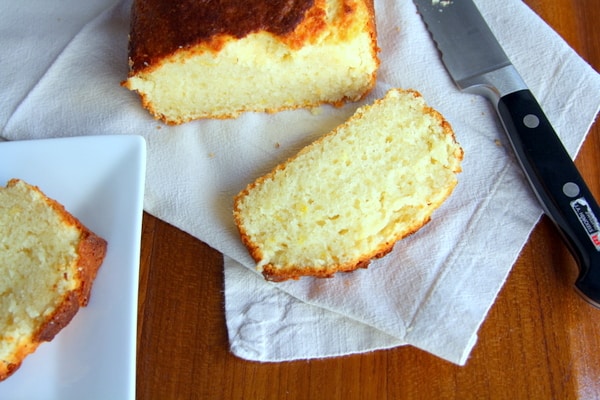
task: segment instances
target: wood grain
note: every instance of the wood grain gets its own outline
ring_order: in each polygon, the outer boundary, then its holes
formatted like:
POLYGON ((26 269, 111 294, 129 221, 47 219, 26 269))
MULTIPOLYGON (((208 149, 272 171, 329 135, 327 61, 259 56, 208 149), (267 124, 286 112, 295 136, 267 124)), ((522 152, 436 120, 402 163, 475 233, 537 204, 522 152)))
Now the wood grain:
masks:
MULTIPOLYGON (((224 312, 222 256, 207 245, 162 221, 145 213, 143 223, 138 328, 137 398, 144 399, 451 399, 600 399, 600 312, 582 301, 572 288, 577 267, 551 223, 544 217, 535 229, 479 332, 479 339, 466 366, 458 367, 419 350, 407 347, 331 359, 266 364, 244 361, 229 354, 224 312)), ((600 8, 597 0, 525 0, 528 4, 598 71, 600 67, 600 8)), ((596 198, 600 198, 600 125, 595 123, 576 161, 596 198)))

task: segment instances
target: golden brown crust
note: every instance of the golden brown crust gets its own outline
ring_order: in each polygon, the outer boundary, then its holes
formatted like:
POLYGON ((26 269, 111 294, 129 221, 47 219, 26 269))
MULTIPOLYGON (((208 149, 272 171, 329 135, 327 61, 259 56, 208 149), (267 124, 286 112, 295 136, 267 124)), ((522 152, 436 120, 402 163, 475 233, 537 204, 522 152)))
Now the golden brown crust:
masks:
POLYGON ((66 293, 64 297, 59 305, 48 319, 40 326, 38 330, 33 336, 33 343, 40 343, 46 341, 51 341, 56 335, 61 330, 69 323, 78 311, 80 306, 77 291, 71 291, 66 293))
MULTIPOLYGON (((31 341, 23 344, 17 348, 11 360, 0 360, 0 381, 5 379, 14 373, 19 367, 25 357, 35 351, 40 344, 52 340, 72 319, 81 307, 85 307, 88 303, 93 282, 106 254, 107 248, 107 242, 87 228, 76 218, 65 209, 63 205, 54 200, 49 198, 36 186, 24 183, 31 189, 39 193, 44 201, 60 216, 65 225, 75 226, 80 233, 80 238, 77 251, 78 257, 71 269, 72 275, 64 278, 78 281, 75 289, 64 294, 59 304, 51 315, 33 332, 31 341)), ((8 182, 7 187, 15 186, 21 179, 12 179, 8 182)))
MULTIPOLYGON (((299 49, 306 43, 314 42, 327 28, 326 0, 252 0, 244 2, 211 0, 204 2, 192 0, 181 0, 174 2, 163 0, 135 0, 132 6, 131 13, 129 44, 130 77, 143 70, 148 72, 159 67, 170 56, 178 52, 189 52, 187 58, 197 52, 211 51, 218 52, 230 41, 238 40, 252 33, 267 32, 273 35, 293 49, 299 49)), ((343 40, 353 22, 353 17, 358 5, 356 0, 343 0, 338 32, 339 38, 343 40)), ((375 59, 377 54, 375 22, 373 0, 366 0, 368 18, 367 27, 371 33, 375 59)))
POLYGON ((102 263, 107 251, 107 242, 103 239, 87 229, 82 232, 82 238, 79 245, 78 250, 79 257, 77 271, 79 275, 77 278, 81 284, 78 291, 77 295, 80 306, 85 307, 88 303, 90 298, 92 286, 100 266, 102 263))
POLYGON ((289 37, 290 44, 301 40, 306 35, 324 28, 325 24, 323 6, 326 0, 250 0, 243 2, 232 0, 211 0, 203 2, 192 0, 167 1, 162 0, 137 0, 132 4, 130 39, 130 64, 133 71, 137 71, 155 63, 181 49, 186 49, 201 44, 214 51, 220 50, 226 41, 244 37, 253 32, 265 31, 282 38, 289 37), (295 29, 299 27, 297 37, 291 37, 295 29))
MULTIPOLYGON (((8 361, 3 360, 0 364, 0 381, 4 380, 14 373, 21 366, 21 361, 17 363, 8 362, 8 361)), ((18 353, 15 358, 21 360, 34 350, 25 352, 23 348, 19 355, 18 353)))
MULTIPOLYGON (((303 276, 310 276, 320 278, 330 278, 337 272, 350 272, 362 268, 367 268, 373 259, 381 258, 393 250, 395 243, 402 239, 411 235, 419 230, 429 222, 431 213, 441 205, 450 195, 456 186, 456 182, 443 193, 440 193, 435 203, 430 203, 431 211, 422 221, 417 221, 404 232, 399 234, 391 241, 385 243, 362 257, 340 265, 331 265, 324 267, 288 265, 282 268, 268 263, 262 267, 262 273, 266 280, 279 282, 291 279, 296 280, 303 276)), ((356 114, 346 122, 302 149, 296 154, 275 167, 272 171, 250 183, 234 199, 233 211, 234 221, 238 229, 242 241, 252 258, 258 263, 263 259, 263 255, 258 247, 247 234, 241 217, 239 204, 242 198, 248 195, 251 190, 268 180, 273 179, 277 171, 285 169, 286 165, 315 146, 319 146, 329 135, 335 135, 338 131, 362 116, 356 114)), ((437 111, 426 105, 423 112, 435 117, 442 128, 445 135, 450 136, 455 143, 456 141, 455 133, 450 123, 437 111)), ((454 173, 461 173, 461 164, 464 154, 462 147, 458 146, 454 155, 455 164, 451 166, 454 173)), ((400 90, 398 91, 411 94, 415 97, 422 97, 421 93, 413 89, 400 90)), ((373 105, 380 103, 385 99, 377 99, 373 105)))

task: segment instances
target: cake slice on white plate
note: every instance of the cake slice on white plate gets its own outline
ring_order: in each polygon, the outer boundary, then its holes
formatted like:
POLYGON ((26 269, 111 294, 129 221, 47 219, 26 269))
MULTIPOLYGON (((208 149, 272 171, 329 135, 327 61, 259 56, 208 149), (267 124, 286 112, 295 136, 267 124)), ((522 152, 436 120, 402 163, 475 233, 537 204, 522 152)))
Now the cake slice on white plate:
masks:
POLYGON ((106 254, 107 242, 84 226, 59 203, 49 198, 37 187, 18 179, 11 179, 5 187, 0 187, 0 380, 4 380, 16 371, 27 355, 35 351, 40 344, 52 340, 72 319, 80 308, 88 304, 93 282, 106 254))

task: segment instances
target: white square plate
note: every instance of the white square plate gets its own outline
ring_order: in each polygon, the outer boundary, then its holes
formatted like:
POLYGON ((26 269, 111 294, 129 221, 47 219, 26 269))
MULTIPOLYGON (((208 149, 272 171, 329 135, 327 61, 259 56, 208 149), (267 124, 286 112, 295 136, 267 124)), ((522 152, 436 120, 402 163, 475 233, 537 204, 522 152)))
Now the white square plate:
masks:
POLYGON ((137 308, 140 245, 146 160, 146 144, 141 136, 83 136, 81 137, 8 142, 0 142, 0 185, 4 186, 10 178, 19 178, 39 187, 48 196, 58 201, 85 225, 108 242, 107 254, 94 283, 88 306, 80 309, 71 322, 51 342, 41 344, 37 351, 26 358, 20 368, 11 376, 0 384, 0 399, 62 399, 135 399, 137 308))

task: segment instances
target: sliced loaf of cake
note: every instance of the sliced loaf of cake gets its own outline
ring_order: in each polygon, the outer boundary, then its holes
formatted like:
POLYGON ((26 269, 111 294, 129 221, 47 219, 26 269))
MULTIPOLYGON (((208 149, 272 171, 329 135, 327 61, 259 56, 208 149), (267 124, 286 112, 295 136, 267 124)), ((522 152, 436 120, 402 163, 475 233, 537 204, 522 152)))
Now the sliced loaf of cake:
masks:
POLYGON ((436 111, 428 106, 418 91, 391 89, 385 97, 359 109, 349 120, 302 150, 295 156, 249 185, 235 197, 233 213, 243 242, 256 262, 258 268, 268 280, 279 281, 307 276, 328 277, 339 271, 350 271, 367 266, 373 258, 380 257, 391 251, 396 241, 416 231, 429 221, 432 214, 452 192, 457 183, 457 173, 461 171, 463 151, 456 141, 450 124, 436 111))
POLYGON ((133 0, 129 47, 130 72, 123 86, 138 93, 144 106, 156 118, 170 124, 178 124, 200 118, 233 118, 246 111, 269 112, 328 104, 340 105, 347 101, 358 101, 373 87, 379 62, 373 4, 372 0, 251 0, 247 1, 221 0, 133 0))

